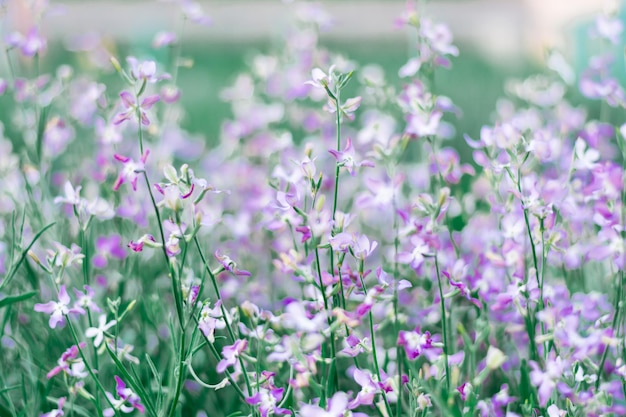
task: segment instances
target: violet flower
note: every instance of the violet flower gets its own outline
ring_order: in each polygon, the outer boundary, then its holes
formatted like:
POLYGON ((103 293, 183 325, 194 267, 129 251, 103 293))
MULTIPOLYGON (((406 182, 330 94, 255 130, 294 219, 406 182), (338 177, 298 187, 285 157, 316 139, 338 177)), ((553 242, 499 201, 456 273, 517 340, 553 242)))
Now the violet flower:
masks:
POLYGON ((87 346, 86 342, 82 342, 78 345, 73 345, 65 351, 57 361, 58 365, 51 370, 46 376, 49 379, 62 372, 71 377, 80 378, 85 378, 88 374, 85 364, 79 354, 79 346, 81 350, 87 346))
POLYGON ((225 346, 222 351, 223 359, 218 362, 216 369, 217 373, 222 373, 230 366, 235 365, 240 355, 247 347, 248 342, 249 341, 245 340, 237 339, 233 345, 225 346))
POLYGON ((110 392, 106 392, 107 397, 115 409, 109 408, 103 410, 103 416, 107 417, 111 417, 115 415, 115 410, 121 411, 124 413, 132 413, 135 409, 144 414, 145 408, 141 403, 140 397, 129 388, 126 387, 126 385, 119 376, 115 375, 116 385, 116 392, 119 398, 117 400, 110 392))
POLYGON ((64 416, 63 408, 66 401, 66 397, 62 397, 58 399, 57 405, 57 409, 51 410, 50 412, 43 414, 40 415, 40 417, 59 417, 64 416))
POLYGON ((137 189, 137 183, 139 174, 145 170, 145 163, 149 154, 149 150, 146 149, 141 157, 139 162, 135 162, 133 159, 117 154, 113 155, 115 159, 123 163, 123 166, 114 184, 113 189, 114 191, 118 191, 121 186, 124 182, 129 182, 135 192, 137 189))
POLYGON ((284 392, 284 388, 277 388, 269 389, 264 387, 260 387, 256 394, 251 397, 246 398, 246 402, 251 405, 258 405, 259 411, 262 417, 267 417, 272 414, 281 415, 290 415, 292 411, 277 406, 282 397, 284 392))
POLYGON ((69 305, 71 301, 69 294, 67 292, 65 285, 61 285, 59 289, 59 301, 50 301, 44 304, 39 303, 34 306, 34 311, 50 314, 49 325, 53 330, 57 325, 64 326, 65 322, 65 316, 71 313, 80 313, 82 309, 74 308, 70 308, 69 305))
POLYGON ((355 161, 356 153, 351 140, 348 136, 346 146, 343 151, 329 150, 329 151, 335 158, 339 166, 345 167, 352 176, 356 175, 355 174, 355 168, 360 166, 371 167, 375 167, 374 163, 368 160, 363 160, 359 162, 355 161))
POLYGON ((355 369, 353 376, 354 380, 361 386, 361 391, 357 395, 357 397, 348 404, 348 409, 353 409, 361 405, 370 405, 374 403, 375 396, 380 390, 380 383, 374 381, 373 376, 370 371, 363 371, 359 369, 355 369))
POLYGON ((421 333, 417 327, 414 331, 400 331, 399 334, 397 344, 404 347, 408 360, 414 360, 422 354, 427 349, 433 348, 430 332, 421 333))
POLYGON ((244 270, 240 270, 237 265, 229 256, 225 255, 220 255, 217 250, 214 254, 215 257, 223 267, 227 271, 237 276, 251 276, 251 272, 244 270))
POLYGON ((160 96, 156 95, 148 96, 143 99, 139 105, 137 102, 137 98, 128 91, 122 91, 120 94, 121 101, 123 106, 126 110, 119 113, 113 118, 113 124, 118 125, 128 120, 137 115, 138 111, 141 123, 145 126, 150 125, 150 121, 148 118, 146 111, 150 109, 154 104, 160 100, 160 96))
POLYGON ((84 292, 79 291, 75 287, 73 290, 76 296, 77 296, 77 300, 74 305, 76 309, 82 309, 87 308, 91 311, 96 312, 101 312, 101 310, 94 300, 95 296, 95 292, 89 285, 84 285, 84 292))
POLYGON ((99 236, 96 241, 96 253, 92 260, 94 266, 101 269, 107 267, 109 258, 113 258, 121 260, 127 256, 122 246, 121 237, 119 234, 113 234, 108 236, 99 236))

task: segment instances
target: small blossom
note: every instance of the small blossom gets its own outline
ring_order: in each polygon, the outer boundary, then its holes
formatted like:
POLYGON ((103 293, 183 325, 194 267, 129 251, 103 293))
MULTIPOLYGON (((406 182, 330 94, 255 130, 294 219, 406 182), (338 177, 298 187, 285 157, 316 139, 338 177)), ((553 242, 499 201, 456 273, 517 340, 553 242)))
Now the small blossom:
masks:
POLYGON ((155 238, 151 235, 150 234, 146 234, 136 241, 130 241, 127 246, 132 250, 135 252, 139 252, 143 251, 144 244, 147 242, 156 242, 155 238))
POLYGON ((355 174, 355 168, 360 166, 371 167, 375 167, 374 163, 368 160, 364 160, 360 162, 355 161, 356 153, 351 140, 348 136, 346 146, 343 151, 329 150, 329 151, 335 158, 339 166, 346 167, 348 171, 353 177, 355 174))
POLYGON ((88 376, 85 364, 79 354, 79 346, 81 350, 86 347, 86 343, 82 342, 78 345, 74 345, 67 349, 57 361, 58 365, 54 368, 45 376, 49 379, 62 372, 63 372, 69 376, 82 379, 88 376))
POLYGON ((397 342, 399 346, 403 346, 409 360, 414 360, 422 354, 424 350, 429 349, 433 347, 430 333, 428 331, 422 334, 421 334, 417 328, 415 331, 400 331, 397 342))
POLYGON ((50 301, 44 304, 39 303, 34 306, 34 311, 50 314, 49 325, 53 330, 58 325, 64 326, 65 322, 65 316, 70 313, 80 313, 78 309, 68 307, 71 301, 66 289, 65 285, 61 285, 59 289, 59 301, 50 301))
POLYGON ((95 295, 95 291, 88 285, 84 285, 84 293, 74 288, 73 290, 76 296, 77 296, 77 300, 74 305, 76 309, 82 309, 87 308, 91 311, 96 312, 101 312, 101 310, 94 300, 95 295))
POLYGON ((242 340, 240 339, 235 341, 234 345, 225 346, 222 351, 223 359, 219 361, 216 370, 219 373, 223 373, 228 367, 236 364, 237 360, 242 352, 246 349, 248 344, 247 340, 242 340))
POLYGON ((104 339, 104 334, 108 329, 117 324, 117 320, 113 320, 107 323, 106 320, 106 315, 102 314, 99 318, 99 324, 97 328, 93 327, 87 328, 85 332, 85 336, 89 338, 94 338, 94 346, 99 347, 102 343, 104 339))
POLYGON ((106 268, 108 264, 108 259, 113 258, 121 260, 126 257, 126 253, 122 247, 121 236, 117 234, 113 234, 108 236, 100 236, 96 241, 96 253, 92 259, 93 265, 97 268, 106 268))
POLYGON ((58 399, 57 405, 57 409, 51 410, 50 412, 43 414, 40 415, 40 417, 59 417, 64 416, 63 408, 66 401, 66 397, 62 397, 58 399))
POLYGON ((156 48, 160 48, 174 44, 176 41, 176 34, 172 32, 161 31, 157 33, 154 37, 152 42, 152 46, 156 49, 156 48))
POLYGON ((137 189, 137 183, 139 174, 145 170, 145 163, 149 154, 149 150, 146 149, 139 162, 136 162, 131 158, 116 154, 113 157, 124 164, 114 184, 113 189, 114 191, 118 191, 121 186, 124 182, 129 182, 135 192, 137 189))
POLYGON ((115 375, 116 385, 116 392, 119 398, 117 400, 110 392, 106 392, 107 397, 115 409, 109 408, 103 410, 103 416, 108 417, 115 415, 115 410, 121 411, 124 413, 132 413, 135 409, 144 414, 145 409, 143 405, 141 404, 139 396, 130 389, 126 387, 126 385, 119 376, 115 375))
POLYGON ((123 91, 120 95, 122 105, 126 110, 117 114, 113 120, 113 124, 118 125, 128 120, 137 115, 138 111, 141 123, 145 126, 150 126, 150 121, 145 110, 151 109, 154 104, 160 100, 159 95, 154 95, 146 97, 142 100, 140 104, 137 103, 137 98, 128 91, 123 91))
POLYGON ((225 255, 220 255, 217 250, 214 255, 217 260, 218 260, 225 270, 237 276, 251 276, 251 272, 244 270, 240 270, 237 265, 229 256, 225 255))
POLYGON ((291 414, 290 410, 276 406, 282 398, 284 392, 284 388, 276 388, 270 389, 263 387, 261 387, 256 394, 251 397, 246 398, 246 402, 251 405, 258 405, 259 411, 262 417, 267 417, 273 414, 280 415, 289 415, 291 414))

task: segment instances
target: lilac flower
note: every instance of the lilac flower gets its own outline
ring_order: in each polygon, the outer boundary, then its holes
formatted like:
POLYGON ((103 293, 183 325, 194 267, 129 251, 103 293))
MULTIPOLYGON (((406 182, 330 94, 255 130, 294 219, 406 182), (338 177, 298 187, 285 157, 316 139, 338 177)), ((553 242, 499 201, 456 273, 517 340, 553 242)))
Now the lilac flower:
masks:
POLYGON ((456 388, 457 391, 460 395, 462 401, 466 401, 467 400, 467 396, 471 393, 473 389, 472 385, 468 382, 466 382, 456 388))
POLYGON ((347 253, 354 243, 354 235, 346 232, 340 232, 335 235, 330 237, 329 240, 331 247, 334 251, 339 252, 347 253))
POLYGON ((163 101, 168 104, 172 104, 178 102, 181 96, 181 90, 175 86, 167 85, 162 87, 160 92, 160 96, 163 101))
POLYGON ((152 44, 153 48, 157 49, 165 46, 169 46, 175 43, 177 39, 176 38, 176 34, 172 32, 161 31, 156 34, 153 39, 152 44))
POLYGON ((430 247, 427 242, 417 235, 413 235, 410 239, 410 242, 413 247, 409 252, 400 252, 398 255, 398 262, 406 264, 410 264, 413 269, 419 268, 424 261, 425 257, 430 256, 430 247))
POLYGON ((57 405, 57 409, 51 410, 50 412, 43 414, 40 415, 40 417, 59 417, 64 416, 63 408, 66 401, 66 397, 62 397, 58 399, 57 405))
POLYGON ((101 310, 94 300, 95 295, 95 291, 88 285, 84 285, 85 292, 81 292, 75 288, 73 290, 77 298, 77 299, 74 305, 75 309, 82 309, 87 308, 91 311, 96 312, 101 312, 101 310))
POLYGON ((115 159, 123 163, 123 167, 120 172, 114 184, 113 189, 114 191, 118 191, 121 186, 124 182, 129 182, 135 192, 137 189, 137 183, 139 174, 145 170, 145 163, 149 154, 149 150, 146 149, 139 162, 135 162, 132 158, 116 154, 114 156, 115 159))
POLYGON ((34 25, 28 32, 26 36, 24 36, 18 32, 13 33, 5 40, 9 46, 19 48, 22 54, 27 57, 32 57, 37 54, 41 55, 46 49, 46 39, 40 36, 39 29, 34 25))
POLYGON ((156 242, 155 238, 151 235, 150 234, 146 234, 136 241, 130 241, 127 246, 132 250, 135 252, 142 252, 143 250, 144 245, 148 242, 152 242, 156 243, 156 242))
POLYGON ((361 390, 357 395, 357 397, 348 404, 348 409, 353 409, 361 405, 370 405, 374 403, 375 396, 380 390, 380 382, 374 381, 373 376, 370 371, 363 371, 359 369, 355 369, 353 376, 354 380, 361 386, 361 390))
POLYGON ((198 323, 198 327, 209 342, 213 343, 215 340, 215 329, 222 329, 226 327, 226 323, 222 315, 221 306, 221 300, 218 300, 215 306, 211 309, 208 303, 204 305, 201 311, 198 323))
POLYGON ((126 253, 123 248, 121 242, 121 236, 117 234, 113 234, 108 236, 99 236, 96 241, 96 253, 92 260, 94 266, 101 269, 107 267, 109 258, 113 258, 121 260, 126 257, 126 253))
POLYGON ((116 385, 116 392, 119 399, 116 399, 110 392, 106 392, 107 397, 115 409, 109 408, 103 410, 103 416, 110 417, 116 414, 115 410, 121 411, 124 413, 132 413, 135 409, 144 414, 145 409, 143 405, 141 404, 139 396, 130 389, 126 387, 126 385, 119 376, 115 375, 116 385))
POLYGON ((353 252, 355 257, 361 261, 370 256, 374 251, 377 248, 378 244, 376 241, 370 241, 368 237, 364 234, 360 234, 355 239, 353 246, 353 252))
POLYGON ((425 350, 433 347, 430 332, 421 333, 417 327, 414 331, 401 331, 399 332, 397 344, 404 347, 408 360, 414 360, 422 354, 425 350))
POLYGON ((328 150, 335 158, 339 166, 347 168, 348 172, 353 176, 355 175, 355 167, 365 166, 366 167, 375 167, 374 163, 368 160, 364 160, 360 162, 355 161, 356 153, 354 148, 353 148, 351 139, 348 137, 347 141, 346 146, 343 151, 332 150, 328 150))
POLYGON ((349 399, 347 394, 341 391, 335 393, 332 398, 328 400, 327 409, 324 409, 316 405, 305 404, 300 407, 300 417, 334 417, 343 416, 348 408, 349 399))
POLYGON ((51 370, 46 376, 49 379, 62 372, 71 377, 80 378, 85 378, 88 374, 85 364, 79 356, 79 345, 81 350, 86 347, 86 343, 82 342, 78 345, 73 345, 65 351, 57 361, 58 365, 51 370))
POLYGON ((230 366, 235 365, 240 355, 247 347, 248 342, 249 341, 245 340, 237 339, 233 345, 225 346, 222 351, 223 359, 218 362, 216 369, 217 373, 222 373, 230 366))
POLYGON ((237 276, 251 276, 251 273, 249 271, 243 270, 238 269, 237 265, 229 256, 225 255, 220 255, 217 250, 214 255, 217 260, 218 260, 225 270, 237 276))
POLYGON ((282 397, 284 392, 284 388, 275 388, 269 389, 264 387, 260 387, 256 394, 251 397, 246 398, 246 402, 251 405, 258 405, 261 417, 267 417, 274 414, 279 415, 290 415, 292 411, 277 406, 282 397))
POLYGON ((76 308, 70 308, 69 305, 71 301, 69 294, 67 292, 65 285, 61 285, 59 289, 59 301, 50 301, 44 304, 39 303, 34 306, 34 311, 50 314, 49 324, 50 328, 56 328, 57 324, 63 326, 65 323, 65 316, 71 313, 80 313, 80 310, 76 308))
POLYGON ((195 23, 204 26, 209 26, 212 22, 211 18, 205 14, 201 7, 199 3, 191 0, 179 0, 180 6, 183 13, 186 18, 195 23))
POLYGON ((139 111, 141 122, 144 126, 150 125, 150 121, 148 118, 146 111, 150 109, 154 104, 160 100, 159 96, 157 95, 148 96, 143 99, 139 105, 137 102, 137 98, 127 91, 120 92, 120 94, 122 105, 126 110, 119 113, 113 118, 113 124, 118 125, 128 120, 137 115, 139 111))
POLYGON ((567 368, 567 363, 559 356, 558 357, 547 359, 545 366, 545 372, 536 362, 530 362, 531 367, 533 369, 530 374, 531 381, 538 389, 539 402, 542 407, 545 407, 555 387, 567 368))
POLYGON ((96 348, 100 346, 104 339, 105 333, 108 329, 117 324, 117 320, 113 320, 107 323, 106 318, 106 314, 102 314, 99 318, 99 323, 97 328, 93 327, 87 328, 85 332, 85 336, 89 338, 94 338, 94 345, 96 348))
POLYGON ((315 87, 323 89, 328 89, 333 92, 334 86, 335 76, 334 72, 335 68, 335 64, 329 68, 328 74, 319 68, 314 68, 311 73, 313 79, 304 83, 310 85, 315 87))
POLYGON ((132 77, 136 80, 154 83, 161 80, 170 78, 169 74, 164 74, 160 76, 156 76, 156 63, 153 61, 145 61, 139 62, 136 58, 132 57, 127 57, 127 62, 131 68, 131 73, 132 77))

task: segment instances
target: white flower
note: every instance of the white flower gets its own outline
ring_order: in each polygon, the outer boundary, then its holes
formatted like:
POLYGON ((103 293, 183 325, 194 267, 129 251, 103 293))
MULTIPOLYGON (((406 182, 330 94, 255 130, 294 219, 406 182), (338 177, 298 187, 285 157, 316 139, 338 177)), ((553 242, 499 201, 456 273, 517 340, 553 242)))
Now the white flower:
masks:
POLYGON ((97 328, 93 327, 89 328, 85 331, 85 336, 90 337, 88 338, 94 337, 94 346, 99 348, 104 338, 104 333, 106 331, 117 323, 117 321, 113 320, 107 323, 105 314, 99 316, 99 324, 97 328))

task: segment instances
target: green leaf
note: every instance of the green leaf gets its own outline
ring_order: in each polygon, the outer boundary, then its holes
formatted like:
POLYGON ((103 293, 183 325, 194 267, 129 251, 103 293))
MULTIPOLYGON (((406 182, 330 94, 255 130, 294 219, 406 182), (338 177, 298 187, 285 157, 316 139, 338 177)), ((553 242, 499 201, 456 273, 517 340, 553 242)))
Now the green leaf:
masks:
POLYGON ((36 291, 32 291, 30 292, 29 292, 14 296, 9 296, 2 299, 0 299, 0 308, 2 308, 10 305, 30 298, 36 295, 37 293, 36 291))

